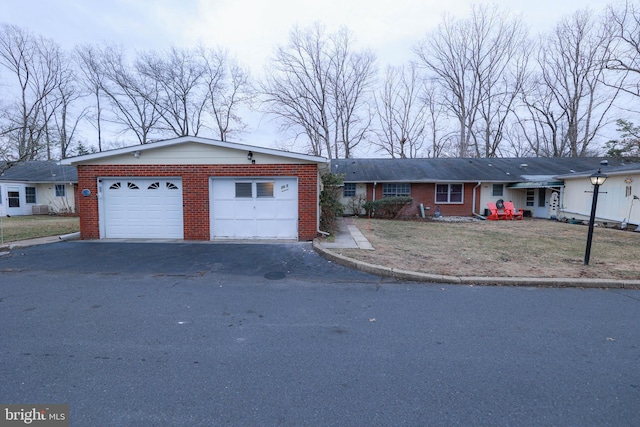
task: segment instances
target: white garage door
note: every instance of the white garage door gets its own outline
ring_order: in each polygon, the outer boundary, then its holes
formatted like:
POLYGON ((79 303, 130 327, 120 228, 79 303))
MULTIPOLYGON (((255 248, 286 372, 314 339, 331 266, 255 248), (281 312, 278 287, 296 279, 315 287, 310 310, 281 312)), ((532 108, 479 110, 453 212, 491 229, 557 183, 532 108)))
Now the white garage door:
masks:
POLYGON ((254 179, 240 178, 216 178, 211 181, 211 197, 210 201, 211 223, 211 238, 252 239, 297 239, 298 233, 298 191, 297 178, 285 177, 283 178, 258 178, 254 179))
POLYGON ((101 238, 183 238, 183 222, 182 183, 180 178, 127 178, 113 179, 102 179, 101 186, 101 199, 100 216, 101 238))

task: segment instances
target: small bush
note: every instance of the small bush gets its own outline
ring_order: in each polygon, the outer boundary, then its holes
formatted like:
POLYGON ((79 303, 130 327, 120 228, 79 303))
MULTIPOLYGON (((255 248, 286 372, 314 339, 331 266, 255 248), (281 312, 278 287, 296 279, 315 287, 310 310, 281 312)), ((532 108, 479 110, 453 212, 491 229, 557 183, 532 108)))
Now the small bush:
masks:
POLYGON ((391 219, 396 218, 398 214, 404 206, 411 204, 413 200, 411 197, 388 197, 373 201, 369 201, 363 204, 363 208, 366 212, 368 216, 374 216, 378 218, 384 218, 391 219))
POLYGON ((349 198, 346 202, 346 208, 354 215, 361 215, 364 209, 364 205, 366 202, 366 196, 360 194, 349 198))
POLYGON ((342 187, 344 176, 331 173, 327 173, 321 176, 323 187, 320 196, 321 217, 320 218, 320 229, 327 232, 334 234, 337 229, 336 217, 343 215, 344 207, 340 202, 340 198, 342 187))

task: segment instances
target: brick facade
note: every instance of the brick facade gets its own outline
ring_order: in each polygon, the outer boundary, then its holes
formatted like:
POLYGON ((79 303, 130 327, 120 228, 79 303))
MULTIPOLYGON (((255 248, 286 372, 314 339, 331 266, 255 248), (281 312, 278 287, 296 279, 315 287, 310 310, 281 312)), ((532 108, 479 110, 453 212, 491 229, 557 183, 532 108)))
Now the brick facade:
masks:
MULTIPOLYGON (((426 209, 425 214, 428 216, 434 216, 439 206, 441 215, 448 216, 469 216, 473 215, 473 189, 478 183, 469 182, 464 184, 463 197, 463 203, 436 203, 435 198, 436 183, 411 183, 411 193, 410 195, 413 199, 412 204, 403 208, 397 217, 404 218, 414 218, 420 215, 419 205, 422 203, 426 209)), ((382 198, 383 185, 380 183, 375 186, 375 201, 382 198)), ((373 192, 374 188, 373 184, 367 184, 367 200, 373 200, 373 192)), ((476 207, 480 202, 480 191, 476 191, 476 207)))
POLYGON ((100 239, 97 178, 120 177, 178 177, 182 178, 184 236, 185 240, 210 240, 209 187, 209 178, 214 177, 298 177, 298 240, 311 240, 317 236, 318 188, 318 164, 253 164, 251 165, 78 165, 78 186, 79 190, 88 189, 92 192, 90 196, 79 196, 77 205, 80 215, 80 228, 82 239, 100 239))

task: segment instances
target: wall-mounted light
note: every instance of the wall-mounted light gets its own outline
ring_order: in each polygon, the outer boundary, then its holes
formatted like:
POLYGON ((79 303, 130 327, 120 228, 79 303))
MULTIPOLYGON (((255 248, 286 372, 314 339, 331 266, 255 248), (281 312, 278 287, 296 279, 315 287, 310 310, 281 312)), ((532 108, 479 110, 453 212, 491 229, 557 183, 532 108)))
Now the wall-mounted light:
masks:
POLYGON ((141 151, 135 151, 132 153, 135 158, 140 158, 141 153, 139 152, 141 151))
POLYGON ((253 159, 253 152, 251 151, 249 151, 247 155, 247 159, 248 161, 252 161, 253 159))

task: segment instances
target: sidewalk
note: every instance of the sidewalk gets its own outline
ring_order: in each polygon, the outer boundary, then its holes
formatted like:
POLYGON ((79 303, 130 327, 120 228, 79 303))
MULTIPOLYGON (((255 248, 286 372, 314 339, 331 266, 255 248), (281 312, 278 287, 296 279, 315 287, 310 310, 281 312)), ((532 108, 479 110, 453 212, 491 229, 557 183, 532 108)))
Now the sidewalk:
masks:
POLYGON ((371 244, 355 225, 352 222, 349 218, 341 217, 337 218, 338 230, 332 242, 326 241, 322 241, 322 246, 329 249, 342 248, 350 248, 368 250, 374 250, 374 248, 371 244))
POLYGON ((372 274, 404 280, 437 283, 464 284, 473 285, 528 286, 533 287, 568 287, 634 289, 640 289, 640 280, 629 280, 570 278, 536 278, 514 277, 463 277, 439 275, 410 271, 372 264, 347 257, 332 251, 332 249, 355 249, 376 250, 349 218, 338 218, 338 230, 333 243, 323 239, 314 239, 313 244, 314 249, 323 257, 344 266, 372 274))

